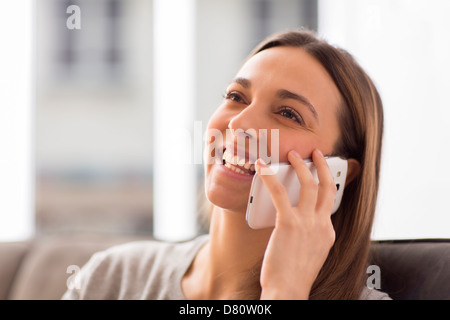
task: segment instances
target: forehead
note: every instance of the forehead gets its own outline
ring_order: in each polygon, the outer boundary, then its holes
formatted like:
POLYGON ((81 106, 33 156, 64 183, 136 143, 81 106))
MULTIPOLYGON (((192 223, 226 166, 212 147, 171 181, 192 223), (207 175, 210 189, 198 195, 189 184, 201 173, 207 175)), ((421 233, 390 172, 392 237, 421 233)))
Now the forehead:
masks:
POLYGON ((280 89, 284 89, 295 92, 299 92, 307 97, 316 105, 336 106, 340 105, 341 97, 340 93, 333 80, 321 63, 303 49, 298 47, 274 47, 260 52, 248 59, 239 71, 236 77, 241 77, 249 80, 251 84, 274 92, 280 89))

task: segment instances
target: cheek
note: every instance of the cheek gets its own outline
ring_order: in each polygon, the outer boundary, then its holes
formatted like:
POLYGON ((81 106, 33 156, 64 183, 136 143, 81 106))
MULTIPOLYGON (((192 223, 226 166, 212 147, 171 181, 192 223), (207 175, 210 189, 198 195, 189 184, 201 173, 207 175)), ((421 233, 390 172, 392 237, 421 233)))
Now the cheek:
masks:
POLYGON ((228 126, 228 122, 225 120, 224 113, 221 107, 219 107, 209 120, 207 126, 204 138, 205 140, 203 156, 204 166, 205 173, 209 173, 210 168, 214 162, 214 158, 216 157, 216 150, 222 149, 224 141, 225 135, 226 130, 228 126))
POLYGON ((280 136, 279 157, 280 162, 288 162, 288 155, 289 151, 294 150, 298 152, 303 159, 311 158, 312 153, 315 148, 318 148, 318 142, 313 139, 306 137, 299 136, 293 139, 291 135, 285 138, 280 136))
POLYGON ((207 125, 207 129, 217 129, 218 127, 220 117, 217 114, 217 112, 213 114, 209 120, 209 121, 207 125))
POLYGON ((218 107, 218 108, 213 114, 209 120, 207 127, 207 129, 217 129, 221 131, 225 130, 228 126, 228 124, 230 120, 230 115, 226 111, 223 105, 222 105, 218 107))

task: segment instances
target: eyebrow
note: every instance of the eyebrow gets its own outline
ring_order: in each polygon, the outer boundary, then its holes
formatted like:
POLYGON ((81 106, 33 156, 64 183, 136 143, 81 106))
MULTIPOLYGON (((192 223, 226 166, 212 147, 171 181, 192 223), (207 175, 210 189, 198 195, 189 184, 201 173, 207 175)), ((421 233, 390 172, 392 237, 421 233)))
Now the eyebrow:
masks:
POLYGON ((238 77, 234 79, 233 80, 231 83, 237 83, 244 87, 245 89, 249 89, 251 87, 251 83, 248 79, 240 77, 238 77))
POLYGON ((318 119, 318 114, 314 106, 307 98, 302 95, 283 89, 281 89, 277 91, 277 96, 281 99, 291 99, 296 100, 303 104, 303 105, 307 106, 314 116, 317 121, 318 119))
MULTIPOLYGON (((277 91, 277 96, 281 99, 292 99, 297 101, 301 103, 307 107, 313 115, 316 120, 318 120, 318 114, 314 106, 305 96, 295 93, 292 92, 285 89, 281 89, 277 91)), ((238 77, 234 79, 231 83, 235 83, 239 84, 246 89, 249 89, 251 86, 251 82, 247 79, 242 77, 238 77)))

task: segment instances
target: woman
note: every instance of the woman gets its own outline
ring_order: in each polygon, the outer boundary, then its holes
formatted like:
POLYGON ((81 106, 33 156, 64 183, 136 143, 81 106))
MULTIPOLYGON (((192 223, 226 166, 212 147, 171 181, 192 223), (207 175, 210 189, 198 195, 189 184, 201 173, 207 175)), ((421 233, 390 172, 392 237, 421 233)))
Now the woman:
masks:
MULTIPOLYGON (((225 150, 234 150, 238 134, 243 132, 248 140, 260 140, 258 129, 277 130, 280 142, 275 151, 268 143, 268 153, 277 153, 280 162, 289 162, 294 168, 302 186, 298 205, 292 207, 287 198, 286 191, 274 175, 268 174, 261 175, 277 210, 276 227, 256 230, 248 227, 245 220, 246 208, 253 172, 248 156, 244 159, 229 157, 205 165, 205 189, 207 198, 213 204, 209 234, 182 244, 144 242, 127 244, 96 254, 79 274, 79 289, 66 292, 64 298, 109 299, 335 299, 388 299, 387 294, 365 288, 371 228, 373 223, 379 179, 383 121, 382 103, 375 87, 370 79, 349 54, 328 44, 309 31, 293 31, 274 35, 256 47, 228 87, 222 104, 211 118, 208 127, 209 132, 220 132, 230 138, 219 141, 208 139, 206 149, 225 150), (348 172, 344 195, 339 210, 331 216, 336 187, 324 156, 333 155, 348 159, 348 172), (311 158, 317 168, 319 183, 314 179, 304 163, 304 158, 311 158)), ((260 171, 268 167, 263 161, 257 160, 254 169, 260 171)), ((219 158, 222 152, 213 152, 211 156, 219 158)))

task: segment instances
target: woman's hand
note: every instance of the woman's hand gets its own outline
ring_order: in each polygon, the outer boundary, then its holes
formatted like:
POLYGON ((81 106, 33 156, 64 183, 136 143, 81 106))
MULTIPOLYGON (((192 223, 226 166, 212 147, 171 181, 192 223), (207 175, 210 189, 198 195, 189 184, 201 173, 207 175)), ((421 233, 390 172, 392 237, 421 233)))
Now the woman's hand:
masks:
MULTIPOLYGON (((308 299, 311 288, 319 272, 322 267, 335 240, 335 232, 331 220, 331 214, 337 190, 331 173, 325 159, 320 151, 316 150, 313 153, 313 162, 317 169, 319 184, 315 179, 301 157, 294 151, 289 152, 288 157, 290 163, 294 167, 301 185, 298 206, 292 207, 285 188, 275 175, 260 175, 270 193, 277 212, 276 224, 268 244, 263 261, 260 280, 262 289, 261 299, 308 299)), ((259 171, 265 164, 258 160, 256 166, 259 171)))

